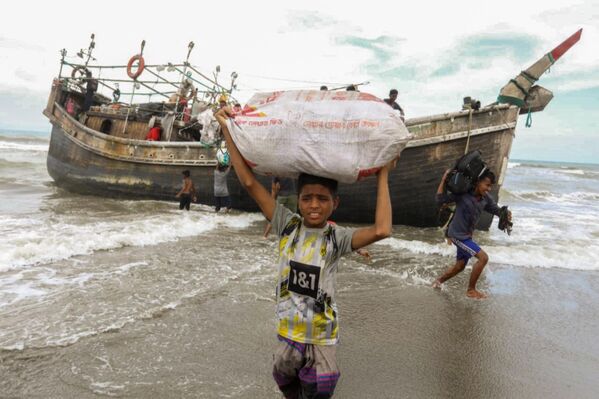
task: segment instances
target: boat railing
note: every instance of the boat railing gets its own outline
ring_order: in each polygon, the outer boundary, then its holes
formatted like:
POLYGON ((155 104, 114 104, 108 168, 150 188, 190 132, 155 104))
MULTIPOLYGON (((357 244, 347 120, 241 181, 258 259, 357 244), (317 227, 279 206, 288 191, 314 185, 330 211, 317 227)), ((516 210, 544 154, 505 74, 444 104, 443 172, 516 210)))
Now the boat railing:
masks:
MULTIPOLYGON (((55 107, 61 116, 80 131, 84 132, 89 135, 106 142, 113 142, 130 145, 157 148, 163 148, 167 147, 172 148, 212 148, 214 147, 201 142, 182 142, 172 141, 168 142, 160 141, 152 141, 123 138, 105 134, 97 131, 88 127, 69 114, 61 105, 55 103, 55 107)), ((72 132, 67 128, 66 130, 64 125, 63 129, 69 134, 73 135, 74 131, 72 132)))
POLYGON ((190 55, 194 46, 193 42, 188 43, 187 56, 183 62, 177 63, 168 62, 161 64, 146 64, 143 55, 145 40, 141 44, 140 53, 134 54, 126 65, 101 65, 96 63, 92 53, 95 48, 95 35, 92 33, 89 47, 76 53, 76 57, 80 58, 80 62, 74 62, 67 59, 67 51, 63 48, 61 55, 59 78, 66 90, 84 95, 91 80, 98 82, 95 97, 102 104, 117 104, 121 107, 143 109, 145 104, 162 102, 166 104, 163 110, 147 109, 156 112, 158 117, 176 112, 176 119, 183 119, 185 111, 180 105, 191 106, 197 102, 211 106, 216 106, 223 95, 230 101, 236 101, 233 95, 236 85, 237 73, 232 71, 228 85, 219 80, 221 69, 218 65, 211 74, 202 72, 199 67, 190 63, 190 55))
MULTIPOLYGON (((452 112, 421 117, 410 118, 406 119, 406 126, 410 127, 412 126, 435 122, 444 120, 457 118, 468 117, 470 110, 461 110, 459 111, 452 112)), ((509 104, 499 104, 495 103, 485 106, 478 110, 471 112, 476 113, 481 113, 497 111, 504 111, 508 109, 513 106, 509 104)))

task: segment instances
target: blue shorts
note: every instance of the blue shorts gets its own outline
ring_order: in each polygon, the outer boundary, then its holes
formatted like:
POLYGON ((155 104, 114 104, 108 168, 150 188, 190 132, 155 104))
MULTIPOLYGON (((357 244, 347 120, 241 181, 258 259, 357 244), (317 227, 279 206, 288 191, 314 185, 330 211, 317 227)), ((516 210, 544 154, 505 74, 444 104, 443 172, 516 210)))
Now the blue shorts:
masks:
POLYGON ((457 248, 457 252, 456 257, 457 261, 462 260, 466 263, 468 263, 468 260, 480 252, 481 249, 477 243, 470 238, 465 240, 460 240, 453 238, 450 239, 457 248))

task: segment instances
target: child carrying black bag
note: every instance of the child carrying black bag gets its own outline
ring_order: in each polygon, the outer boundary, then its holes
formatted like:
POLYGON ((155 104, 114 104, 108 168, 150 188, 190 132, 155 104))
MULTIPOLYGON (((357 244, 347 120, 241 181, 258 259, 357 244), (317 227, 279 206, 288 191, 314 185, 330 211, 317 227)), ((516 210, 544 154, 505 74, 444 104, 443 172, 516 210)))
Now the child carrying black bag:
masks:
MULTIPOLYGON (((503 211, 488 194, 495 182, 495 176, 486 166, 480 157, 480 152, 476 151, 468 154, 459 160, 455 170, 450 169, 446 171, 439 185, 436 196, 437 202, 440 206, 450 203, 456 203, 456 209, 447 229, 446 235, 457 248, 456 263, 432 284, 434 288, 440 288, 442 284, 462 271, 471 257, 476 257, 477 261, 473 267, 466 296, 477 299, 482 299, 487 296, 476 289, 476 284, 488 260, 488 254, 471 238, 483 210, 499 217, 503 211), (450 175, 452 180, 448 181, 450 175)), ((504 206, 507 220, 511 221, 511 213, 504 206)))

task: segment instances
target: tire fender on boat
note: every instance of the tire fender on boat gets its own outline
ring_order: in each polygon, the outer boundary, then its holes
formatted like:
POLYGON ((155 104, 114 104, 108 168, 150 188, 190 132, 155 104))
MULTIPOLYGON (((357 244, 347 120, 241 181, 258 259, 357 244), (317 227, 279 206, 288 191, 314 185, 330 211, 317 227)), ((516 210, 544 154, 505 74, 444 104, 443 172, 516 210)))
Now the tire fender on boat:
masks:
POLYGON ((141 54, 137 54, 133 56, 132 56, 129 61, 127 65, 127 73, 129 77, 133 79, 137 79, 142 73, 145 67, 145 61, 142 55, 141 54), (133 64, 135 61, 138 61, 137 71, 133 72, 133 64))

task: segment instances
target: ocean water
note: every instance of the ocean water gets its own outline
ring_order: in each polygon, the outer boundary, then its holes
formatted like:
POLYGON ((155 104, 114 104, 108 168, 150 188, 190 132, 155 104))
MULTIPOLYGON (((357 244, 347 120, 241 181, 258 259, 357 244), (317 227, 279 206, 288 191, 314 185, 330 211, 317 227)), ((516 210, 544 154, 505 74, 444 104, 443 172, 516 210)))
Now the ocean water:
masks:
MULTIPOLYGON (((4 359, 6 378, 0 387, 15 395, 43 394, 48 385, 39 384, 38 390, 27 391, 19 381, 24 378, 55 378, 48 369, 61 368, 60 379, 75 382, 89 395, 140 396, 156 391, 156 380, 164 377, 164 369, 147 365, 163 355, 167 343, 179 363, 190 350, 178 345, 184 338, 196 342, 198 352, 210 357, 209 346, 227 352, 218 331, 230 322, 226 310, 238 307, 254 315, 233 328, 258 343, 264 340, 254 332, 274 325, 272 320, 275 241, 261 239, 264 218, 258 213, 233 212, 227 215, 215 214, 210 207, 195 205, 189 213, 179 211, 175 202, 117 200, 73 194, 55 186, 45 168, 49 136, 45 133, 0 131, 0 342, 0 365, 4 359), (93 352, 97 345, 107 346, 118 334, 146 337, 142 348, 128 359, 131 365, 118 373, 103 350, 93 352), (22 375, 20 359, 32 351, 49 351, 56 362, 44 363, 22 375), (94 365, 82 361, 90 350, 99 361, 94 365), (73 356, 68 365, 61 364, 65 351, 73 356), (159 333, 162 321, 172 327, 159 333), (184 335, 191 324, 196 335, 184 335), (158 340, 146 338, 165 334, 158 340)), ((509 205, 515 222, 511 237, 496 228, 497 219, 489 232, 477 232, 476 239, 491 257, 480 284, 493 297, 508 296, 546 272, 579 280, 574 287, 596 303, 597 295, 585 280, 599 271, 599 165, 589 165, 512 161, 500 195, 500 205, 509 205), (528 276, 524 283, 515 276, 528 276)), ((402 288, 425 289, 453 261, 454 249, 446 245, 439 230, 395 226, 393 236, 368 248, 374 258, 369 262, 355 254, 343 261, 340 276, 340 298, 375 289, 382 292, 402 288)), ((235 377, 219 383, 227 356, 223 356, 213 370, 206 366, 194 382, 192 377, 168 391, 176 397, 277 397, 265 365, 265 381, 235 377)), ((572 290, 572 280, 554 279, 546 282, 555 292, 572 290)), ((463 294, 465 281, 456 277, 444 290, 463 294)), ((568 306, 578 307, 580 297, 564 297, 568 306)), ((359 301, 350 306, 347 314, 360 313, 359 301)))

